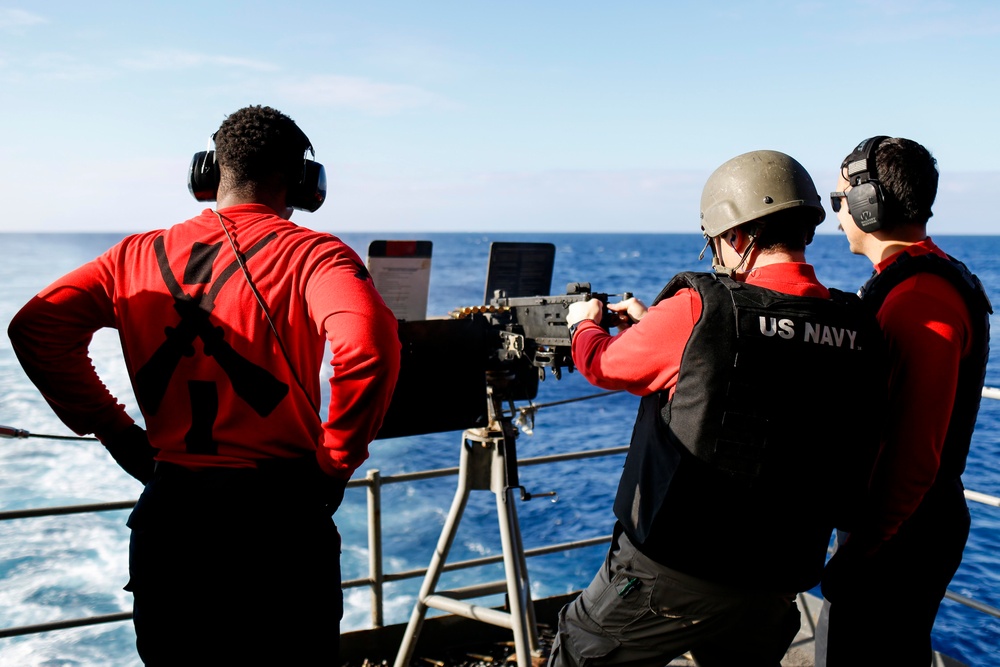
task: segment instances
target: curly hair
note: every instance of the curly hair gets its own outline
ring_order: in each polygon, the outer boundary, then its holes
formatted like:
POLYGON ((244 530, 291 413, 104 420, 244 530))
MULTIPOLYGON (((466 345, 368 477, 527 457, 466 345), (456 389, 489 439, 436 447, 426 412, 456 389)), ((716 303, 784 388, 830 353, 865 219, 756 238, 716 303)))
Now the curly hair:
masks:
POLYGON ((216 155, 219 165, 228 171, 231 186, 237 189, 265 184, 277 174, 287 188, 302 179, 305 151, 312 147, 308 138, 290 117, 270 107, 257 105, 243 108, 231 114, 225 119, 214 136, 216 155))
POLYGON ((936 167, 937 161, 925 147, 914 141, 903 138, 887 138, 880 143, 875 153, 876 169, 886 200, 882 229, 889 231, 902 225, 925 225, 933 214, 931 209, 936 197, 939 175, 936 167))

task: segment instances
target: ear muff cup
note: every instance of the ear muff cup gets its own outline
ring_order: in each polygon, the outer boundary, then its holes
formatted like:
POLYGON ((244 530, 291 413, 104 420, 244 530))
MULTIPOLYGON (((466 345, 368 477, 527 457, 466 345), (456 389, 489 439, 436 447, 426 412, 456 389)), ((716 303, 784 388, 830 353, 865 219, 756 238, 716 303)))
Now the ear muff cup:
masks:
POLYGON ((293 208, 314 212, 325 202, 327 187, 325 169, 321 163, 306 159, 304 163, 302 177, 299 182, 289 187, 287 195, 287 204, 293 208))
POLYGON ((883 135, 878 135, 862 141, 843 162, 842 169, 847 169, 846 178, 852 187, 847 193, 847 203, 854 222, 863 232, 870 233, 882 228, 885 218, 886 200, 885 193, 879 181, 876 165, 876 153, 879 145, 890 137, 883 135))
POLYGON ((188 189, 197 201, 216 201, 218 188, 220 181, 220 172, 215 156, 215 151, 202 151, 194 154, 189 168, 188 189))
POLYGON ((867 181, 853 187, 847 192, 847 201, 850 213, 854 221, 861 230, 867 233, 871 233, 880 229, 884 218, 885 199, 882 194, 880 184, 876 181, 867 181))

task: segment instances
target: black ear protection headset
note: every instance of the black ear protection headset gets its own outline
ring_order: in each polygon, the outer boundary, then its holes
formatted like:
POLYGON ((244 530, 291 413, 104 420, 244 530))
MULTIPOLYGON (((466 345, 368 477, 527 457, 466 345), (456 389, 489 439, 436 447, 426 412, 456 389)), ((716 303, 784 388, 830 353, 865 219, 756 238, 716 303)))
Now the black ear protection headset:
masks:
POLYGON ((886 204, 885 193, 879 180, 876 165, 876 151, 879 145, 889 137, 880 135, 867 139, 859 144, 845 160, 846 177, 852 188, 846 192, 846 196, 851 216, 859 228, 867 234, 881 229, 884 220, 886 204))
MULTIPOLYGON (((287 204, 292 208, 314 212, 325 202, 327 188, 325 170, 323 165, 304 156, 302 172, 298 181, 289 184, 286 197, 287 204)), ((190 165, 188 184, 189 190, 197 201, 216 201, 221 174, 214 149, 195 153, 190 165)), ((308 155, 315 156, 314 148, 310 144, 307 149, 308 155)))

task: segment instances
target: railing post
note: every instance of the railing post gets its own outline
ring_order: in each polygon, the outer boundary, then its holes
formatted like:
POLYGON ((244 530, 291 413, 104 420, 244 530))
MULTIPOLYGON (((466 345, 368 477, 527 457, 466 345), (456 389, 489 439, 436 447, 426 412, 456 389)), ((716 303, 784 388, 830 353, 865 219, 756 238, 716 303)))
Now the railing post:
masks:
POLYGON ((384 577, 382 557, 381 500, 381 477, 379 469, 373 469, 367 472, 368 545, 369 549, 369 575, 371 582, 372 608, 372 624, 374 628, 381 628, 384 624, 383 611, 383 587, 384 577))

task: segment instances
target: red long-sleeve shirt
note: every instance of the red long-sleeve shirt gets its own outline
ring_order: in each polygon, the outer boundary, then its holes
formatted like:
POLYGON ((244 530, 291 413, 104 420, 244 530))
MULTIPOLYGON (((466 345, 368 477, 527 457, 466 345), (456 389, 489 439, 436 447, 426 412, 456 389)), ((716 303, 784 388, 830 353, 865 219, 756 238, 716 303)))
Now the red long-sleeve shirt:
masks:
POLYGON ((399 372, 400 352, 396 319, 379 296, 358 255, 336 237, 299 227, 262 205, 239 205, 220 210, 268 309, 286 354, 240 268, 218 217, 213 210, 171 228, 129 236, 101 256, 56 281, 23 307, 10 324, 9 335, 24 369, 57 414, 74 432, 107 438, 133 423, 122 404, 104 387, 89 358, 88 347, 93 332, 104 327, 118 328, 127 369, 139 399, 151 444, 160 450, 156 458, 196 469, 215 466, 247 467, 262 459, 296 457, 315 453, 324 472, 345 479, 368 457, 368 446, 381 424, 399 372), (175 306, 179 299, 197 302, 209 321, 164 357, 166 340, 192 323, 175 306), (207 425, 216 452, 190 451, 185 441, 195 422, 207 414, 215 419, 207 425), (287 385, 287 392, 266 415, 240 395, 275 385, 287 385), (156 355, 168 360, 152 382, 164 390, 162 401, 143 401, 150 383, 137 382, 136 375, 156 355), (319 378, 326 340, 332 353, 329 410, 325 421, 317 414, 320 398, 319 378), (254 371, 249 380, 232 371, 254 371))
MULTIPOLYGON (((612 336, 591 320, 582 321, 573 338, 572 349, 574 364, 593 385, 610 390, 623 390, 641 396, 657 391, 672 390, 676 384, 682 355, 691 333, 702 312, 701 300, 696 291, 685 287, 672 296, 650 307, 640 322, 612 336)), ((818 280, 811 264, 789 262, 768 265, 752 270, 745 278, 746 283, 792 295, 828 298, 830 293, 818 280)))

